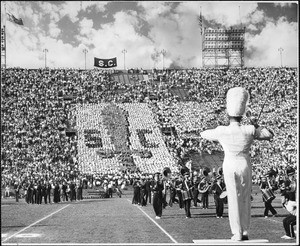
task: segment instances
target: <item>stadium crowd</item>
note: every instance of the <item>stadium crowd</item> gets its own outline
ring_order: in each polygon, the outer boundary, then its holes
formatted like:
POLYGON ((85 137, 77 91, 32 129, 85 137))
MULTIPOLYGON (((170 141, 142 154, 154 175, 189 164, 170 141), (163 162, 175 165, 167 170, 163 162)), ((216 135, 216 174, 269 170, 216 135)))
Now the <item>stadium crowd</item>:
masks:
MULTIPOLYGON (((2 71, 1 83, 2 87, 1 100, 1 155, 2 187, 15 184, 16 180, 23 185, 37 182, 52 181, 62 186, 64 182, 82 182, 88 179, 88 174, 80 172, 80 165, 78 161, 78 136, 67 132, 76 128, 76 117, 74 110, 77 104, 94 104, 106 102, 123 103, 133 103, 146 102, 151 109, 158 124, 162 128, 174 127, 176 132, 164 138, 166 145, 178 164, 182 164, 183 155, 191 150, 202 151, 212 154, 216 151, 221 151, 220 145, 197 138, 197 134, 204 129, 213 128, 220 124, 228 124, 224 108, 226 91, 233 86, 244 86, 250 93, 250 108, 253 115, 257 117, 266 99, 267 101, 259 123, 269 127, 274 132, 275 136, 272 142, 262 143, 255 143, 251 151, 253 162, 253 183, 259 183, 260 177, 268 172, 271 167, 278 173, 278 179, 284 175, 285 167, 290 166, 296 168, 297 138, 297 70, 293 68, 264 68, 200 69, 156 71, 149 81, 135 81, 135 83, 123 83, 111 79, 110 74, 103 70, 92 70, 88 71, 73 69, 42 69, 32 70, 16 68, 9 68, 2 71), (173 93, 173 88, 181 88, 187 92, 188 97, 183 98, 173 93)), ((108 169, 92 174, 93 181, 97 175, 107 175, 113 173, 117 170, 108 169)), ((249 123, 249 119, 245 118, 244 122, 249 123)))

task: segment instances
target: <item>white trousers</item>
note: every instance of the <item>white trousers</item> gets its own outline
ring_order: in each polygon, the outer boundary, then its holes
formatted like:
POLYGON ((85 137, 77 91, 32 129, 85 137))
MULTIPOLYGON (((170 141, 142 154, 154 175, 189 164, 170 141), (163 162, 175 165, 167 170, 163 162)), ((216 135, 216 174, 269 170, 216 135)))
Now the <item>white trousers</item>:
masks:
POLYGON ((223 167, 224 177, 227 192, 228 204, 228 212, 230 225, 232 234, 237 235, 243 235, 243 233, 248 232, 250 226, 251 210, 251 194, 252 184, 251 167, 248 166, 247 159, 239 163, 224 163, 223 167))

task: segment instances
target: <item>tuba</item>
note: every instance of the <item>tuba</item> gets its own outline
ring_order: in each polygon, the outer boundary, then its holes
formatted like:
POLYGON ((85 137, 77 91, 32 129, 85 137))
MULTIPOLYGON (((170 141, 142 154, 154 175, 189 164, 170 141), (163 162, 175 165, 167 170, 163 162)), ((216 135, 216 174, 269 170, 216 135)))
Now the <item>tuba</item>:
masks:
POLYGON ((163 170, 163 176, 168 179, 170 178, 171 173, 171 169, 169 167, 165 167, 163 170))
POLYGON ((221 167, 219 167, 217 171, 217 174, 221 176, 223 175, 223 168, 221 167))
POLYGON ((182 167, 180 172, 182 176, 186 173, 189 173, 189 169, 185 166, 183 167, 182 167))
POLYGON ((202 171, 202 175, 206 177, 209 175, 210 171, 211 170, 207 167, 204 167, 202 171))
POLYGON ((202 194, 208 191, 211 186, 211 184, 205 180, 205 183, 201 181, 199 184, 198 188, 199 192, 200 193, 202 194))
POLYGON ((209 176, 210 171, 211 173, 210 168, 206 167, 204 167, 201 174, 202 174, 202 179, 203 177, 202 181, 200 182, 198 187, 199 193, 202 193, 200 194, 207 192, 208 190, 211 186, 211 182, 207 182, 208 177, 209 178, 211 179, 210 174, 209 176), (204 179, 206 183, 202 182, 204 179))

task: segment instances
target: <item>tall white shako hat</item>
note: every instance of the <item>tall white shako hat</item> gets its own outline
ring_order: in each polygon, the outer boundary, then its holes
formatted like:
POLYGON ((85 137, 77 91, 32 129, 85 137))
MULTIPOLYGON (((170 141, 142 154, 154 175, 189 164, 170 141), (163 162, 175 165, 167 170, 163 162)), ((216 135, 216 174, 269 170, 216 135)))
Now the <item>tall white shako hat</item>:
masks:
POLYGON ((238 116, 243 116, 245 113, 249 98, 249 94, 246 89, 245 89, 241 87, 235 87, 230 89, 229 89, 227 93, 226 99, 227 105, 226 103, 227 112, 229 116, 237 117, 238 116))

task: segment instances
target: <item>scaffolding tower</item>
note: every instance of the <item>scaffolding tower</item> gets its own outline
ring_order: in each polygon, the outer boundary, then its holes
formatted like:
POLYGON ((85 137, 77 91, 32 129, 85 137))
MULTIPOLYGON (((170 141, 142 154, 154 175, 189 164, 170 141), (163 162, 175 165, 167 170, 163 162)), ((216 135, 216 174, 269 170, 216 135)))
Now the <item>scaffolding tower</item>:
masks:
POLYGON ((4 26, 2 27, 1 28, 1 68, 6 68, 6 39, 5 34, 6 36, 5 30, 5 26, 4 26))
POLYGON ((244 67, 244 46, 245 30, 245 26, 244 28, 236 29, 232 28, 228 29, 220 29, 204 28, 203 36, 202 41, 202 61, 203 67, 219 68, 221 67, 225 68, 236 67, 244 67))

